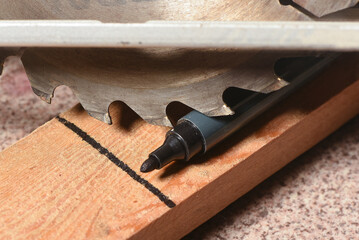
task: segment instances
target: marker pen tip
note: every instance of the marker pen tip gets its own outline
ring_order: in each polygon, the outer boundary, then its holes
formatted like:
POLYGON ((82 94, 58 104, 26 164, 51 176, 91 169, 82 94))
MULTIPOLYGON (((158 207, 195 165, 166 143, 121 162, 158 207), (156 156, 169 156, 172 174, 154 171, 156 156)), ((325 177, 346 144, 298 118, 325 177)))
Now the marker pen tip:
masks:
POLYGON ((150 172, 158 168, 158 162, 156 158, 150 156, 142 165, 140 169, 141 172, 146 173, 150 172))

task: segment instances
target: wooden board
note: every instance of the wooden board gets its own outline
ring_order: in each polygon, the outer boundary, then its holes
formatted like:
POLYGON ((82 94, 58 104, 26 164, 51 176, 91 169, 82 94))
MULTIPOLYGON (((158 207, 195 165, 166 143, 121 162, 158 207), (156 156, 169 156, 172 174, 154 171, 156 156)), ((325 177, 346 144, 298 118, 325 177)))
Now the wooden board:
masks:
POLYGON ((0 154, 0 239, 18 238, 23 239, 127 239, 175 239, 183 236, 211 217, 339 127, 359 112, 359 76, 357 64, 359 58, 352 56, 341 59, 317 79, 212 150, 205 156, 194 159, 191 164, 173 164, 162 170, 146 174, 139 173, 139 167, 148 154, 162 143, 167 128, 147 124, 125 106, 119 103, 112 105, 110 110, 115 123, 111 126, 90 118, 79 105, 47 123, 22 140, 0 154))

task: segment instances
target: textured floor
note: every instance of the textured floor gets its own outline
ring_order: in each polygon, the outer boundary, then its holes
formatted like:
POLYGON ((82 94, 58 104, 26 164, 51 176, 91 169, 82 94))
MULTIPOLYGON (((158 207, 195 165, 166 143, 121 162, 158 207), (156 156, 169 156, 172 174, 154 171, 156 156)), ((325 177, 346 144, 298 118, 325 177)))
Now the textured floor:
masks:
MULTIPOLYGON (((359 116, 350 122, 310 151, 294 161, 243 197, 235 202, 220 213, 185 237, 185 239, 359 239, 359 116)), ((67 87, 58 87, 53 104, 49 105, 38 99, 32 92, 24 72, 14 58, 7 62, 6 72, 0 82, 0 150, 9 146, 61 112, 66 110, 78 102, 67 87)))

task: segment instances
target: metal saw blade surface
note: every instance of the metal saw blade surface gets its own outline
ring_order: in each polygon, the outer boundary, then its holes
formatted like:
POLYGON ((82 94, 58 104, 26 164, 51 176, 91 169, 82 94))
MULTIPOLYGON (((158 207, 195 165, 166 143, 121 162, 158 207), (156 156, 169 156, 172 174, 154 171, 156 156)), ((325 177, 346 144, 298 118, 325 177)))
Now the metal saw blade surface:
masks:
MULTIPOLYGON (((35 48, 24 49, 22 60, 35 93, 50 103, 55 87, 66 84, 72 89, 85 109, 94 117, 104 122, 112 123, 108 111, 109 105, 115 101, 123 101, 144 119, 152 124, 171 125, 165 113, 167 105, 172 102, 180 102, 211 116, 227 115, 233 112, 223 103, 222 94, 229 87, 237 87, 260 92, 270 92, 285 86, 286 82, 278 78, 273 71, 274 62, 286 53, 265 53, 257 51, 242 51, 214 49, 200 50, 192 49, 161 49, 157 48, 137 49, 35 48)), ((148 1, 112 0, 72 1, 18 0, 10 1, 0 0, 1 6, 0 13, 1 19, 50 19, 54 20, 69 19, 87 19, 121 23, 134 22, 143 22, 153 20, 165 20, 238 21, 311 20, 307 15, 290 6, 281 5, 279 0, 248 1, 226 0, 188 0, 180 1, 162 0, 148 1)), ((0 54, 1 60, 9 54, 0 54)))

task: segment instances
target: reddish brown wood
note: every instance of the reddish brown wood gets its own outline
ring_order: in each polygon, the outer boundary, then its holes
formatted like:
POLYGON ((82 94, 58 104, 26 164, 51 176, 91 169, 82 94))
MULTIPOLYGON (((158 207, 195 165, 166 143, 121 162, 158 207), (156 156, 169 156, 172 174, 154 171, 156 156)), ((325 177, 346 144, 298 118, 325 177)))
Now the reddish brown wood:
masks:
POLYGON ((139 167, 149 152, 153 150, 162 143, 167 128, 149 125, 140 119, 126 107, 118 103, 111 106, 111 113, 114 118, 114 124, 110 126, 90 118, 79 105, 60 116, 75 124, 170 198, 177 206, 171 209, 156 196, 114 164, 104 155, 84 141, 76 134, 56 119, 52 120, 0 154, 0 238, 43 239, 92 239, 96 238, 121 239, 173 239, 181 237, 211 217, 332 132, 359 112, 359 78, 356 58, 343 58, 316 80, 216 147, 206 155, 196 159, 190 164, 173 164, 160 171, 144 174, 139 173, 139 167))

